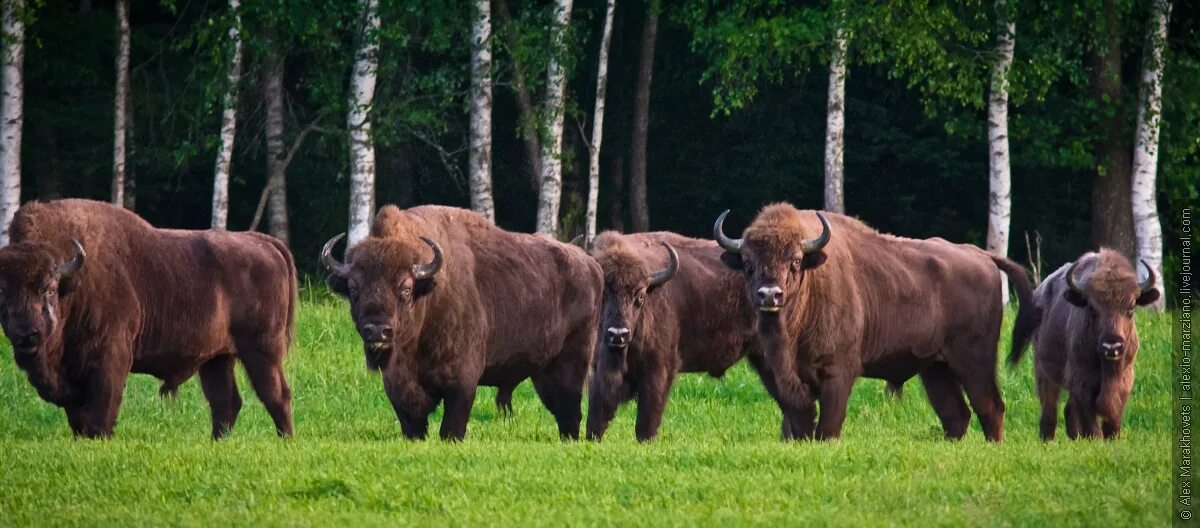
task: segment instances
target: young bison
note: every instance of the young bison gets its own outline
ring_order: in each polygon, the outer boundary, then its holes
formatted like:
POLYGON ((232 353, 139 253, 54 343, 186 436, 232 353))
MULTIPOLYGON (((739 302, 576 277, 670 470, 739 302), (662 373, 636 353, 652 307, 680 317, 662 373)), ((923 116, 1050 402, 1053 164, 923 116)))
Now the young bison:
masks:
POLYGON ((1074 262, 1064 265, 1052 274, 1035 290, 1034 297, 1044 313, 1040 324, 1014 330, 1014 347, 1009 359, 1011 364, 1019 363, 1026 344, 1032 339, 1034 347, 1035 377, 1041 405, 1040 435, 1045 442, 1054 439, 1060 391, 1065 388, 1069 396, 1063 417, 1069 438, 1094 437, 1101 433, 1107 439, 1119 435, 1125 407, 1134 382, 1134 366, 1139 344, 1134 318, 1134 308, 1152 303, 1161 295, 1154 287, 1156 279, 1154 271, 1143 263, 1147 277, 1139 282, 1133 267, 1125 257, 1114 251, 1102 248, 1099 252, 1087 253, 1074 262))

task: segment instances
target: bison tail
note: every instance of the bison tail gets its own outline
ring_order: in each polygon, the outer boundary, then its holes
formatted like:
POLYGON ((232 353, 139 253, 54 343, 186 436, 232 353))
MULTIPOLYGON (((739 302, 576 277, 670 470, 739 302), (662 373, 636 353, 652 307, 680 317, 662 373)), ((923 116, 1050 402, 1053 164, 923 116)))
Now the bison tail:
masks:
POLYGON ((269 236, 271 242, 287 263, 288 281, 288 289, 289 287, 286 326, 285 330, 289 347, 295 343, 295 323, 296 313, 298 306, 298 274, 293 255, 283 241, 273 236, 269 236))
POLYGON ((1008 364, 1013 365, 1019 363, 1035 331, 1040 324, 1042 315, 1041 310, 1034 298, 1028 271, 1022 266, 1006 258, 992 256, 993 261, 999 269, 1007 275, 1015 290, 1019 301, 1019 308, 1012 333, 1012 344, 1008 358, 1008 364))

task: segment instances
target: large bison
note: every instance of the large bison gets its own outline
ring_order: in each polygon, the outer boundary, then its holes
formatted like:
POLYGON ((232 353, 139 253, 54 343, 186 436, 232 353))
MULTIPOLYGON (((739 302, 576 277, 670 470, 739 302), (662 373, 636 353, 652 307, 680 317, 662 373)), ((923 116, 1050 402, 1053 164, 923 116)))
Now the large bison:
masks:
POLYGON ((883 379, 896 391, 911 377, 919 374, 948 439, 962 438, 970 422, 970 412, 963 398, 964 389, 983 427, 987 440, 1002 440, 1004 405, 996 380, 997 345, 1002 317, 1000 269, 1010 277, 1021 300, 1021 321, 1033 317, 1028 276, 1022 267, 1006 259, 994 257, 974 246, 953 244, 941 239, 915 240, 880 234, 855 219, 839 214, 797 210, 787 203, 766 206, 738 240, 727 237, 721 229, 728 210, 715 223, 714 236, 726 252, 722 258, 728 266, 744 271, 749 297, 758 310, 758 333, 784 416, 784 436, 792 439, 813 437, 817 402, 820 406, 819 420, 815 425, 816 439, 839 437, 853 383, 861 376, 883 379))
POLYGON ((502 231, 472 211, 440 206, 420 206, 403 211, 389 204, 377 213, 370 236, 347 250, 344 264, 330 254, 342 235, 332 238, 322 250, 322 260, 331 273, 328 280, 332 290, 349 298, 352 317, 364 342, 368 368, 382 371, 384 388, 393 405, 405 436, 413 440, 426 437, 429 415, 443 401, 442 439, 463 439, 478 385, 498 386, 504 391, 530 376, 540 398, 557 420, 560 437, 578 439, 582 393, 596 340, 595 328, 601 300, 602 277, 600 267, 579 248, 541 236, 502 231))
POLYGON ((164 380, 162 394, 171 394, 197 371, 212 412, 212 436, 224 436, 234 424, 242 403, 235 382, 235 363, 240 358, 257 393, 273 419, 279 435, 292 435, 291 397, 282 366, 293 332, 296 297, 296 272, 290 251, 279 240, 263 234, 156 229, 129 211, 101 202, 71 199, 24 205, 16 214, 10 229, 11 244, 0 250, 0 323, 12 344, 16 361, 42 398, 63 408, 75 436, 111 437, 129 373, 147 373, 164 380))
POLYGON ((643 442, 655 438, 674 379, 679 372, 706 372, 717 378, 749 352, 755 370, 761 369, 761 355, 757 353, 757 338, 753 328, 754 311, 745 298, 743 278, 720 263, 721 250, 715 243, 663 232, 624 235, 614 232, 602 232, 595 240, 591 253, 604 271, 604 297, 600 325, 602 340, 591 379, 587 431, 589 439, 601 439, 621 402, 637 399, 636 437, 643 442))
POLYGON ((1073 263, 1065 264, 1044 280, 1034 293, 1034 300, 1042 311, 1041 323, 1015 329, 1013 352, 1009 359, 1012 364, 1019 362, 1026 345, 1032 337, 1034 345, 1035 379, 1041 404, 1040 435, 1043 440, 1052 440, 1055 435, 1060 392, 1065 388, 1069 395, 1063 418, 1069 438, 1093 437, 1102 432, 1105 439, 1119 435, 1124 411, 1134 380, 1134 363, 1140 345, 1134 319, 1134 306, 1151 304, 1159 298, 1154 271, 1143 263, 1147 277, 1139 282, 1134 268, 1122 254, 1108 249, 1083 255, 1073 263), (1104 423, 1098 431, 1097 417, 1104 423))

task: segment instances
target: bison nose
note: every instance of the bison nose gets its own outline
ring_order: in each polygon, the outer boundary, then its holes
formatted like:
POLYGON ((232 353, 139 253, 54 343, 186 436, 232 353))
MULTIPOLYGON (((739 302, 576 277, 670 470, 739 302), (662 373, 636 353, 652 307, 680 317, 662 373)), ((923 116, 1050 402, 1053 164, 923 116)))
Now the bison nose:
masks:
POLYGON ((758 289, 756 293, 760 311, 769 312, 778 312, 783 304, 783 290, 778 286, 766 286, 758 289))
POLYGON ((12 337, 11 341, 14 347, 19 348, 31 348, 40 345, 42 341, 42 336, 40 331, 35 328, 23 328, 14 331, 12 337))
POLYGON ((381 324, 363 324, 361 332, 363 340, 369 343, 375 343, 391 341, 393 335, 393 331, 391 325, 381 324))
POLYGON ((620 348, 628 345, 630 338, 630 331, 628 328, 620 327, 610 327, 606 329, 606 341, 609 346, 620 348))
POLYGON ((1111 340, 1100 343, 1100 348, 1102 353, 1106 359, 1113 360, 1119 359, 1123 353, 1124 343, 1120 340, 1111 340))

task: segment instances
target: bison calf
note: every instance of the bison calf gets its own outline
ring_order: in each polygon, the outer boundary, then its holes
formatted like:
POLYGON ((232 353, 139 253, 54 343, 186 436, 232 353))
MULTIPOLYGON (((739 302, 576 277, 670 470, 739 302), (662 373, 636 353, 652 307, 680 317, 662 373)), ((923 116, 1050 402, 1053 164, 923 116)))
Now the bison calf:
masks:
POLYGON ((1069 438, 1102 436, 1111 439, 1119 434, 1124 410, 1134 382, 1134 366, 1139 344, 1134 318, 1134 307, 1155 302, 1159 298, 1154 271, 1143 262, 1147 277, 1139 282, 1134 268, 1123 255, 1108 249, 1083 255, 1073 263, 1065 264, 1045 279, 1033 294, 1043 313, 1040 323, 1017 329, 1014 333, 1014 347, 1009 359, 1012 364, 1019 362, 1026 345, 1032 338, 1034 348, 1035 378, 1042 409, 1040 424, 1041 439, 1048 441, 1054 439, 1058 416, 1059 395, 1064 387, 1069 394, 1064 414, 1064 420, 1069 438))
POLYGON ((75 436, 107 437, 112 435, 126 380, 131 372, 150 374, 164 380, 162 394, 171 394, 197 371, 212 412, 212 436, 219 439, 233 427, 242 404, 233 374, 236 360, 240 358, 254 387, 274 421, 278 434, 287 436, 292 434, 291 400, 282 365, 293 332, 296 295, 296 273, 291 254, 280 240, 261 234, 156 229, 129 211, 101 202, 71 199, 25 205, 17 212, 10 229, 11 244, 0 250, 0 323, 13 346, 16 362, 44 400, 63 407, 75 436))

